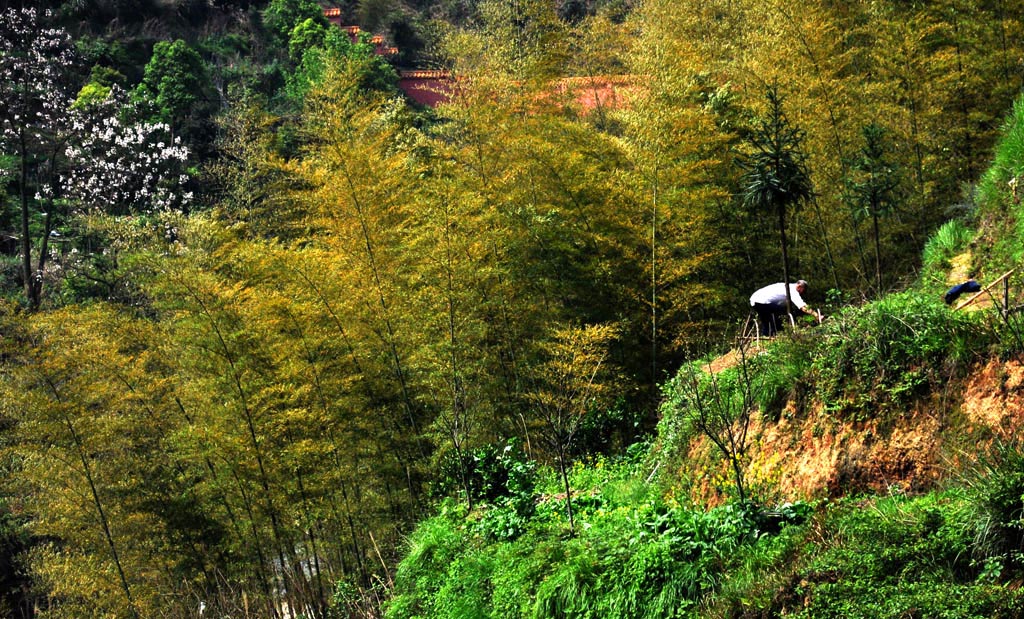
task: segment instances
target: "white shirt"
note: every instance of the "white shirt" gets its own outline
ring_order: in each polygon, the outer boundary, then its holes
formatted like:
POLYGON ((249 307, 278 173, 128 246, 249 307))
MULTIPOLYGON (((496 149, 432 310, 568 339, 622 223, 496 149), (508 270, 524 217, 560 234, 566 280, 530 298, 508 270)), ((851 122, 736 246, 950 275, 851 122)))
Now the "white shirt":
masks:
MULTIPOLYGON (((786 297, 785 285, 781 282, 761 288, 750 297, 750 305, 761 304, 771 305, 772 304, 779 304, 784 305, 786 297)), ((790 296, 792 303, 796 308, 801 310, 807 305, 798 292, 796 284, 789 284, 790 296)))

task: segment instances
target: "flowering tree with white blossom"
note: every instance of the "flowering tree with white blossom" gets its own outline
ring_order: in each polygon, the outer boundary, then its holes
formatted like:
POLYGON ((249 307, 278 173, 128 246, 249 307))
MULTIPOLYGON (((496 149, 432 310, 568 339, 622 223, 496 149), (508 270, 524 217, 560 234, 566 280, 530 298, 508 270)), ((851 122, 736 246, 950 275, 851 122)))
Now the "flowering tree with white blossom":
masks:
POLYGON ((105 99, 73 105, 71 93, 78 92, 70 70, 78 63, 69 35, 63 30, 46 28, 44 19, 33 9, 7 11, 0 18, 0 148, 17 162, 17 173, 9 181, 16 189, 20 210, 20 252, 25 296, 31 309, 39 308, 50 255, 49 245, 55 226, 59 225, 58 209, 68 209, 66 215, 88 215, 105 214, 123 216, 169 210, 182 211, 189 206, 193 195, 185 189, 189 151, 166 123, 146 120, 144 110, 116 85, 105 99), (36 243, 32 239, 34 217, 41 224, 36 243))
POLYGON ((67 78, 77 59, 69 36, 65 30, 47 28, 34 8, 0 12, 0 136, 4 153, 15 156, 18 168, 14 181, 20 209, 20 248, 24 291, 30 307, 37 308, 40 302, 43 278, 48 254, 47 244, 53 224, 52 209, 59 190, 57 173, 62 148, 69 136, 66 123, 70 98, 67 78), (30 235, 30 222, 33 207, 40 207, 42 229, 36 265, 32 263, 33 244, 30 235))
POLYGON ((76 213, 125 215, 166 210, 184 210, 192 202, 192 193, 184 190, 189 179, 186 173, 189 151, 178 137, 172 137, 169 124, 133 119, 138 115, 126 92, 115 85, 106 99, 97 105, 75 110, 71 113, 71 124, 76 138, 66 146, 65 154, 70 165, 61 178, 63 190, 76 213))

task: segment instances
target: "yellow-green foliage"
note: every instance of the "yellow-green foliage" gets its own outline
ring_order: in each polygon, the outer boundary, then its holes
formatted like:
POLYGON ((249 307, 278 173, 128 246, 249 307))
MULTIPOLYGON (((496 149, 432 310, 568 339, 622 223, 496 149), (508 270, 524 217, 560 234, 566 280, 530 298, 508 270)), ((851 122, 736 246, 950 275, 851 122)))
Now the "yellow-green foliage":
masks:
MULTIPOLYGON (((42 541, 28 557, 51 616, 189 616, 200 599, 211 614, 266 613, 280 602, 311 616, 323 615, 335 582, 348 581, 377 597, 407 523, 426 514, 431 465, 450 451, 460 463, 478 447, 516 437, 535 460, 571 466, 581 427, 614 400, 652 413, 659 383, 682 364, 689 346, 745 314, 748 291, 780 277, 775 220, 742 206, 734 157, 754 119, 763 114, 764 87, 777 84, 791 122, 803 130, 814 195, 791 212, 792 260, 816 290, 866 291, 865 229, 843 204, 845 177, 862 128, 878 120, 891 129, 905 197, 879 234, 880 261, 903 274, 963 183, 973 182, 994 140, 993 127, 1019 86, 1012 60, 1021 56, 1019 1, 965 8, 953 0, 925 3, 732 0, 644 2, 623 26, 604 14, 574 26, 559 22, 549 3, 481 3, 479 27, 453 33, 439 48, 457 72, 458 100, 422 115, 364 82, 373 59, 314 54, 284 118, 253 97, 240 99, 223 118, 222 159, 209 169, 221 201, 195 213, 79 222, 90 238, 42 275, 68 282, 43 313, 4 316, 0 384, 6 492, 42 541), (630 75, 616 105, 588 113, 561 91, 561 76, 594 77, 613 72, 630 75)), ((489 507, 426 524, 399 574, 392 616, 672 616, 696 609, 717 587, 735 552, 760 544, 746 507, 694 513, 654 494, 616 501, 582 493, 571 479, 540 501, 489 507), (569 494, 582 524, 568 541, 567 502, 569 494)), ((820 390, 833 409, 868 414, 867 403, 903 404, 977 354, 993 335, 975 321, 913 296, 900 296, 838 315, 819 329, 820 344, 772 348, 754 402, 771 411, 792 390, 820 390)), ((1017 120, 1011 121, 984 192, 1009 221, 1018 210, 1002 187, 1020 172, 1017 120)), ((661 441, 683 441, 693 429, 668 416, 661 441)), ((1007 241, 1005 257, 1018 259, 1019 246, 1007 241)))

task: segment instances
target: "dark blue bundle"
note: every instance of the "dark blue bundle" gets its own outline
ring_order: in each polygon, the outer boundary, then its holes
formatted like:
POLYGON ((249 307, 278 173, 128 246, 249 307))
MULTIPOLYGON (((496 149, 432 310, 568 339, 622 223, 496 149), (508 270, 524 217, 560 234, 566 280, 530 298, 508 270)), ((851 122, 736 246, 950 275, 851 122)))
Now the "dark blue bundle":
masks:
POLYGON ((945 293, 944 298, 946 304, 951 304, 960 296, 965 293, 973 293, 981 290, 981 286, 974 280, 972 279, 952 287, 945 293))

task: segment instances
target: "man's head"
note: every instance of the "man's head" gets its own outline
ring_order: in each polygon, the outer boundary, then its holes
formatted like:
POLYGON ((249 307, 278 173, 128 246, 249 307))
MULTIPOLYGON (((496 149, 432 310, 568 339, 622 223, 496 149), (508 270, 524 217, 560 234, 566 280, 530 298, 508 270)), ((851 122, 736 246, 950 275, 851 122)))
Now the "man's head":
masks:
POLYGON ((796 284, 796 289, 798 293, 802 295, 807 290, 808 286, 807 282, 804 280, 799 280, 796 284))

